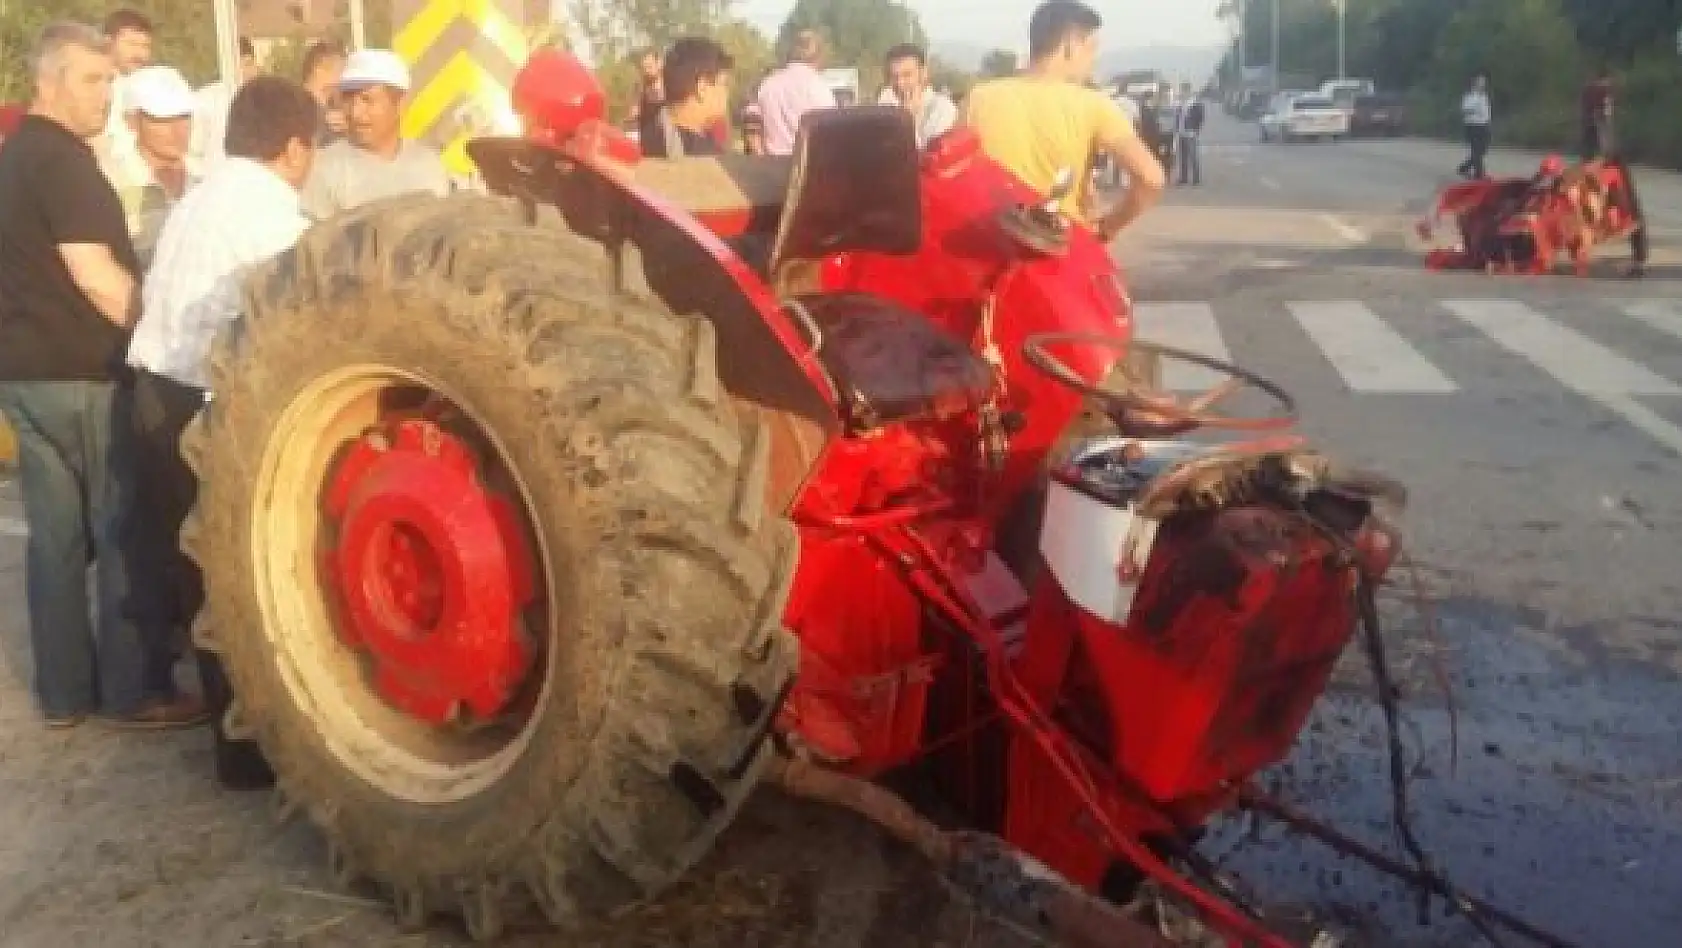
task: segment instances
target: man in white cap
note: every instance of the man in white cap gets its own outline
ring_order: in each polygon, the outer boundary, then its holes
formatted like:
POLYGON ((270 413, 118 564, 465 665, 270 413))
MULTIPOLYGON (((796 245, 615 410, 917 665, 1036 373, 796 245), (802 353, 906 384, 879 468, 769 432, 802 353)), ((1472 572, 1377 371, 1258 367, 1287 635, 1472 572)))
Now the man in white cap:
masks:
POLYGON ((128 227, 143 267, 147 267, 164 218, 198 176, 188 157, 196 98, 184 77, 172 67, 153 65, 138 69, 126 78, 123 106, 127 143, 116 145, 104 161, 106 174, 121 202, 128 227))
POLYGON ((361 50, 348 57, 339 84, 347 119, 347 137, 321 149, 303 193, 303 211, 313 219, 322 220, 373 201, 408 193, 448 194, 450 187, 449 177, 438 151, 401 136, 402 105, 411 83, 408 67, 395 53, 385 50, 361 50))

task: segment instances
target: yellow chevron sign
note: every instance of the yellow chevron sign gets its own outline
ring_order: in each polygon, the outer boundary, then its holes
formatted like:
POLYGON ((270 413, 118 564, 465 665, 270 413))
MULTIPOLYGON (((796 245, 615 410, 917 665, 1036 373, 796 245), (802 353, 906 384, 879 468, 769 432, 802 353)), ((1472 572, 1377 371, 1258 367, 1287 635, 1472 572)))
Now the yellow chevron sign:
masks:
POLYGON ((528 54, 523 0, 394 0, 394 49, 410 66, 414 84, 402 117, 405 137, 426 141, 443 150, 446 163, 455 174, 469 174, 474 169, 464 150, 468 139, 495 131, 507 133, 512 129, 501 127, 513 113, 509 102, 514 75, 528 54))

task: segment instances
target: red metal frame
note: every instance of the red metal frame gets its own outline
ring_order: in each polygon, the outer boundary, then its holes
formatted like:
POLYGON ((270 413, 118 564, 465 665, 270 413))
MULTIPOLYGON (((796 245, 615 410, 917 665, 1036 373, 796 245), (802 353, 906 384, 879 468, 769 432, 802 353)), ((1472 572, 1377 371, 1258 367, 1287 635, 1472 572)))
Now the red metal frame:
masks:
MULTIPOLYGON (((961 130, 938 141, 921 164, 923 246, 909 257, 847 252, 821 262, 824 289, 873 293, 904 305, 997 361, 993 404, 957 418, 915 418, 872 433, 828 439, 788 512, 799 529, 801 557, 784 620, 802 642, 801 668, 778 725, 838 769, 869 777, 945 748, 1004 736, 997 827, 1006 838, 1076 881, 1094 888, 1113 862, 1131 863, 1195 906, 1226 936, 1246 944, 1286 945, 1241 911, 1184 879, 1147 844, 1148 838, 1184 833, 1233 802, 1245 777, 1286 754, 1353 626, 1349 593, 1356 564, 1340 561, 1326 541, 1248 507, 1184 536, 1168 528, 1139 581, 1137 602, 1150 605, 1145 617, 1115 624, 1083 611, 1044 569, 1028 583, 1005 566, 998 548, 1003 524, 1033 502, 1050 453, 1081 407, 1081 396, 1026 364, 1022 344, 1034 333, 1060 331, 1132 336, 1130 300, 1105 246, 1076 227, 1063 254, 1038 257, 1008 238, 997 224, 999 212, 1039 197, 980 154, 974 137, 961 130), (984 423, 984 411, 1019 418, 1007 438, 984 423), (957 723, 943 734, 929 732, 936 717, 957 723)), ((532 140, 610 185, 613 198, 657 215, 708 252, 832 408, 835 404, 824 368, 763 279, 710 230, 632 180, 637 155, 602 119, 602 101, 590 75, 560 53, 542 54, 515 85, 532 140)), ((518 552, 484 492, 461 481, 466 468, 436 458, 415 471, 416 482, 459 493, 466 506, 452 539, 471 548, 518 552)), ((497 675, 530 659, 512 621, 524 583, 473 574, 497 590, 478 618, 498 632, 460 669, 497 675)), ((365 548, 353 497, 377 497, 372 518, 397 501, 381 466, 397 462, 358 450, 341 464, 332 515, 365 548)), ((351 609, 355 639, 390 667, 439 673, 441 661, 415 662, 364 603, 351 609)), ((469 700, 476 708, 507 700, 507 681, 436 681, 424 697, 469 700)), ((1072 347, 1063 361, 1094 384, 1108 373, 1123 347, 1072 347)), ((430 721, 440 708, 399 687, 386 693, 430 721)), ((342 591, 355 600, 359 560, 339 562, 342 591)), ((453 565, 464 571, 495 566, 482 559, 453 565)), ((443 524, 443 509, 421 511, 443 524)))
MULTIPOLYGON (((1583 213, 1570 194, 1551 186, 1567 172, 1562 161, 1550 155, 1534 179, 1508 178, 1463 182, 1445 189, 1434 203, 1432 213, 1417 226, 1422 240, 1431 238, 1434 220, 1453 219, 1461 242, 1455 249, 1438 248, 1427 251, 1426 265, 1431 270, 1482 269, 1492 273, 1543 275, 1553 272, 1561 254, 1568 254, 1577 275, 1586 276, 1595 244, 1627 236, 1639 222, 1619 208, 1610 206, 1598 227, 1585 226, 1583 213), (1493 237, 1519 238, 1529 253, 1519 259, 1490 258, 1481 248, 1493 237)), ((1573 169, 1596 182, 1604 194, 1629 187, 1624 170, 1616 165, 1593 162, 1573 169)))
POLYGON ((333 467, 322 507, 335 533, 322 565, 334 592, 340 620, 335 625, 346 644, 372 657, 375 689, 395 707, 432 724, 448 723, 465 712, 482 721, 498 715, 514 696, 532 664, 534 648, 519 619, 535 597, 533 564, 518 513, 507 499, 484 488, 480 460, 468 446, 427 418, 400 418, 352 444, 333 467))

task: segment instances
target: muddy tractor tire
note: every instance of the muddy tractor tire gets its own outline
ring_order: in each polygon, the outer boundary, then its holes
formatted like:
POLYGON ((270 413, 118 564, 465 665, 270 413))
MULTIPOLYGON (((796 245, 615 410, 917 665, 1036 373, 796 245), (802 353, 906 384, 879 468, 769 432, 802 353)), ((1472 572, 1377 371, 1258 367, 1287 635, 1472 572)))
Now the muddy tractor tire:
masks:
MULTIPOLYGON (((211 358, 213 400, 189 430, 182 450, 201 480, 198 502, 181 539, 206 576, 207 600, 194 639, 223 658, 236 696, 225 721, 230 735, 254 737, 276 771, 278 811, 304 813, 325 833, 334 880, 377 886, 406 926, 421 927, 435 914, 458 914, 474 939, 496 938, 507 920, 538 910, 558 927, 569 928, 655 896, 708 851, 753 788, 772 752, 766 734, 798 661, 795 641, 780 624, 797 552, 792 526, 763 502, 770 445, 765 420, 719 387, 712 324, 625 292, 627 273, 553 213, 531 224, 517 204, 480 196, 386 201, 321 226, 247 282, 247 314, 220 337, 211 358), (382 674, 394 673, 405 699, 417 700, 415 668, 449 676, 464 664, 424 661, 486 646, 468 636, 413 650, 446 633, 417 624, 411 642, 374 648, 346 640, 344 563, 330 552, 351 530, 322 512, 357 445, 371 439, 394 451, 384 432, 417 405, 439 407, 454 426, 407 460, 427 472, 444 440, 474 459, 462 496, 497 493, 518 522, 487 544, 500 555, 523 549, 530 565, 515 623, 524 642, 504 641, 495 655, 526 654, 518 684, 505 681, 495 713, 430 719, 393 698, 382 674)), ((467 547, 408 554, 405 593, 380 608, 408 608, 429 594, 447 610, 483 600, 480 588, 450 588, 451 576, 415 584, 415 570, 489 554, 467 547)), ((397 500, 425 507, 445 498, 418 490, 397 500)), ((371 572, 350 582, 399 585, 371 572)), ((356 490, 387 489, 365 477, 356 490)))

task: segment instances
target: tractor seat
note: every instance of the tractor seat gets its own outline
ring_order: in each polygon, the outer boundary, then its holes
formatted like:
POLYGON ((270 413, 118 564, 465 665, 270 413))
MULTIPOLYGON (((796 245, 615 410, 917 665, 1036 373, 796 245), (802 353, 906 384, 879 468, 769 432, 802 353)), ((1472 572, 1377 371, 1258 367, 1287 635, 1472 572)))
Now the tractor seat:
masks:
POLYGON ((863 434, 897 422, 954 416, 981 406, 990 392, 993 376, 991 367, 967 346, 920 314, 884 297, 862 292, 808 294, 792 300, 807 312, 823 335, 817 355, 838 388, 842 420, 848 434, 863 434))

